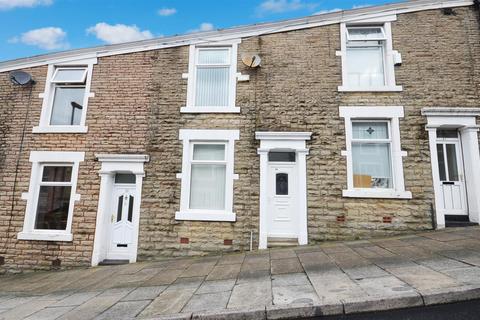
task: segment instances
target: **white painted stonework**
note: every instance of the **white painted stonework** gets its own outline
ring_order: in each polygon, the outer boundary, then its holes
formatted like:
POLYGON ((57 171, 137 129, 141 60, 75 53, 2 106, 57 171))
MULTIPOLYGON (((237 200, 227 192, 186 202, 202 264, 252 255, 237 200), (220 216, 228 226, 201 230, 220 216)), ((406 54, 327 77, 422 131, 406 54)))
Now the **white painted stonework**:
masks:
POLYGON ((145 174, 144 169, 144 163, 149 161, 149 155, 98 154, 96 157, 102 164, 99 174, 101 178, 99 200, 96 224, 94 246, 91 265, 94 266, 105 259, 124 259, 130 262, 136 262, 137 256, 141 195, 143 178, 145 174), (127 173, 136 175, 136 181, 133 190, 130 191, 138 201, 134 201, 133 212, 131 241, 128 252, 122 252, 115 255, 115 252, 111 252, 112 222, 112 214, 115 210, 112 197, 115 193, 115 186, 114 182, 116 173, 127 173))
POLYGON ((452 213, 444 209, 444 193, 440 181, 439 167, 437 153, 437 129, 457 129, 459 132, 462 152, 461 157, 463 158, 467 205, 469 220, 476 223, 480 222, 480 171, 479 169, 480 159, 478 139, 478 132, 480 127, 476 122, 476 117, 480 116, 480 108, 451 108, 431 107, 422 109, 422 115, 427 116, 427 124, 426 129, 429 135, 430 152, 431 156, 432 174, 435 196, 435 213, 437 228, 445 228, 445 216, 452 213))
POLYGON ((309 151, 306 147, 306 141, 311 139, 311 132, 256 132, 256 139, 260 141, 260 147, 257 151, 260 156, 260 215, 259 238, 259 249, 266 249, 268 244, 267 240, 269 236, 278 237, 298 238, 298 245, 308 245, 307 214, 306 162, 306 157, 309 151), (294 198, 275 199, 272 194, 273 182, 272 173, 276 170, 288 172, 293 177, 293 182, 288 186, 294 198), (272 151, 288 151, 295 152, 296 160, 294 164, 290 164, 269 163, 268 154, 272 151), (285 209, 285 214, 277 210, 282 204, 285 209), (288 223, 282 225, 281 219, 288 223))

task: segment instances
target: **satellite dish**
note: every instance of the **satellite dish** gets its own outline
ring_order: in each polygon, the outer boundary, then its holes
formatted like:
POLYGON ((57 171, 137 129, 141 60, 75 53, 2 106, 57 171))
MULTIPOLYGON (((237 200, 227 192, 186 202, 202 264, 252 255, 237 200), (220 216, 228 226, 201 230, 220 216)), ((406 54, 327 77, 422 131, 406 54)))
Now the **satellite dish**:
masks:
POLYGON ((242 56, 242 62, 247 66, 253 68, 259 67, 261 63, 261 59, 259 55, 255 54, 246 54, 242 56))
POLYGON ((23 85, 33 84, 34 82, 31 75, 29 73, 22 71, 11 71, 9 75, 10 80, 13 84, 18 85, 25 86, 23 85))

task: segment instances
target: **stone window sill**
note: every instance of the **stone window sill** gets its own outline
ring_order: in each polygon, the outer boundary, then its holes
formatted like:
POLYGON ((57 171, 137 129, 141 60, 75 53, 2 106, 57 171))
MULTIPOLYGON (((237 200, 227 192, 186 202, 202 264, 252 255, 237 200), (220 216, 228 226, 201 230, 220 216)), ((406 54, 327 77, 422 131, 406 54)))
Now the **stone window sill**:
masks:
POLYGON ((181 114, 182 113, 240 113, 240 107, 201 107, 189 106, 185 106, 180 109, 181 114))
POLYGON ((200 211, 202 212, 176 212, 175 217, 176 220, 199 221, 210 221, 231 222, 236 222, 236 217, 235 213, 229 212, 220 212, 216 211, 212 212, 200 211))
POLYGON ((36 126, 35 128, 34 126, 32 132, 35 133, 87 133, 88 131, 88 127, 86 126, 36 126))
POLYGON ((372 198, 395 199, 412 199, 412 193, 408 191, 383 190, 374 189, 370 190, 366 189, 355 189, 353 190, 343 190, 342 195, 349 198, 372 198))
POLYGON ((51 241, 66 241, 71 242, 73 239, 73 235, 70 233, 60 233, 50 232, 46 233, 42 232, 19 232, 17 236, 18 241, 19 240, 30 240, 51 241))
POLYGON ((401 86, 393 85, 395 86, 370 87, 372 88, 359 88, 344 86, 339 86, 338 89, 339 92, 399 92, 403 91, 403 87, 401 86))

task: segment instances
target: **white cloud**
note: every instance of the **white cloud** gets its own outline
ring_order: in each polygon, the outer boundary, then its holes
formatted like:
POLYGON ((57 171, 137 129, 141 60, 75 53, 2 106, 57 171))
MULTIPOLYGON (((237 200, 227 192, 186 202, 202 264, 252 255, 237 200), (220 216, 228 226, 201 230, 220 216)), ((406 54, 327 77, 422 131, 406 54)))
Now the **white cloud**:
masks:
POLYGON ((195 29, 188 30, 187 33, 201 32, 204 31, 211 31, 215 29, 213 24, 211 23, 203 22, 205 23, 201 23, 199 27, 195 29))
POLYGON ((7 10, 12 9, 18 7, 29 7, 29 8, 41 5, 47 6, 52 4, 54 2, 51 0, 0 0, 0 10, 7 10))
POLYGON ((87 29, 87 34, 93 34, 99 39, 109 44, 113 44, 141 40, 149 39, 153 38, 153 34, 148 30, 141 30, 135 25, 127 25, 121 24, 111 25, 104 22, 101 22, 87 29))
POLYGON ((178 12, 177 11, 175 8, 163 8, 157 11, 160 16, 169 16, 173 15, 178 12))
POLYGON ((61 28, 55 27, 46 27, 28 31, 22 34, 18 37, 15 37, 7 41, 10 43, 22 43, 28 45, 36 46, 42 49, 50 50, 63 49, 67 49, 69 46, 65 39, 67 34, 61 28))
POLYGON ((354 9, 358 9, 373 6, 369 4, 365 4, 363 5, 355 5, 351 8, 354 9))
POLYGON ((342 11, 343 10, 339 8, 335 8, 333 9, 321 10, 317 12, 314 13, 314 15, 316 15, 330 13, 342 11))
POLYGON ((318 5, 311 3, 307 3, 301 0, 265 0, 256 8, 257 15, 261 16, 265 14, 280 13, 299 10, 304 9, 312 10, 318 5))

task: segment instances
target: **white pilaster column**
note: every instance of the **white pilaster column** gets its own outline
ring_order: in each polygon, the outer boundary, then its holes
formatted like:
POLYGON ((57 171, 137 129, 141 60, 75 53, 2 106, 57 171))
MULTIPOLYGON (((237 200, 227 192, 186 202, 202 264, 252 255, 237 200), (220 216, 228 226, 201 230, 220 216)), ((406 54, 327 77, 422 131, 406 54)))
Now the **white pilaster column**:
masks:
POLYGON ((445 215, 441 206, 441 203, 443 203, 443 196, 440 184, 439 185, 440 179, 439 174, 438 159, 437 155, 436 134, 437 128, 427 126, 427 130, 429 135, 429 141, 431 161, 432 175, 432 180, 434 189, 435 207, 435 213, 436 219, 437 229, 441 229, 445 228, 445 215))
POLYGON ((308 245, 308 224, 307 201, 307 188, 306 157, 309 151, 307 148, 302 150, 297 150, 297 156, 298 178, 298 208, 299 226, 298 239, 299 245, 308 245))
POLYGON ((268 222, 267 219, 267 203, 268 199, 267 188, 268 180, 267 182, 268 170, 268 149, 258 149, 258 153, 260 156, 260 206, 259 229, 259 249, 267 249, 267 236, 268 232, 267 227, 268 222))
POLYGON ((460 134, 462 142, 465 173, 465 179, 467 191, 469 218, 471 222, 480 222, 480 159, 478 139, 478 127, 474 126, 475 127, 467 127, 460 129, 460 134))

